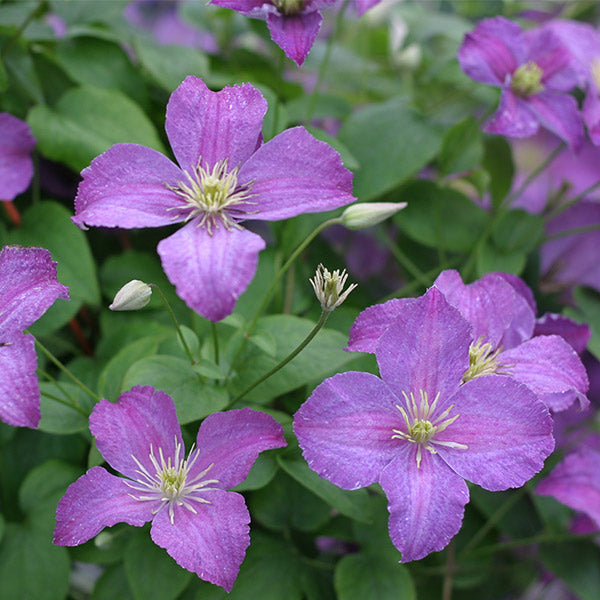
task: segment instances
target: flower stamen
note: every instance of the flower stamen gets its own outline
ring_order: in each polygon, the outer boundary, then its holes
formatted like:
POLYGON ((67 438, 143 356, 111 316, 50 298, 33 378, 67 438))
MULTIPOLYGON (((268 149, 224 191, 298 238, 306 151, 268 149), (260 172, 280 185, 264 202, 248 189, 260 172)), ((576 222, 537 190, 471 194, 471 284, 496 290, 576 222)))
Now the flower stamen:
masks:
POLYGON ((511 373, 505 370, 509 365, 505 365, 501 364, 498 358, 502 350, 502 346, 495 349, 491 343, 483 343, 483 338, 479 338, 476 342, 471 344, 469 350, 469 367, 462 377, 462 384, 477 377, 494 374, 510 375, 511 373))

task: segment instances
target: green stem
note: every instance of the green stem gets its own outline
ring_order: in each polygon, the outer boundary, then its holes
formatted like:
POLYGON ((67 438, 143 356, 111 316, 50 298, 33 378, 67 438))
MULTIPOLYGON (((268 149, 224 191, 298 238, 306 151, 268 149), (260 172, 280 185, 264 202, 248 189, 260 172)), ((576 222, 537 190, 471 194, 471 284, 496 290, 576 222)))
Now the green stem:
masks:
POLYGON ((52 363, 65 373, 70 379, 91 397, 97 402, 100 402, 100 397, 96 394, 80 380, 64 365, 36 338, 35 342, 38 347, 52 363))
POLYGON ((398 246, 385 234, 382 237, 384 243, 396 260, 418 283, 427 287, 430 283, 429 279, 426 276, 398 246))
POLYGON ((600 223, 595 223, 597 224, 591 225, 578 227, 558 232, 554 234, 549 235, 544 238, 543 243, 544 243, 570 236, 600 230, 600 223))
POLYGON ((182 331, 170 304, 162 291, 158 285, 154 283, 150 283, 149 286, 157 291, 165 306, 169 314, 177 332, 182 345, 192 365, 196 365, 196 361, 186 341, 182 331))
POLYGON ((38 17, 42 12, 45 6, 45 0, 41 0, 35 8, 28 15, 15 33, 7 42, 0 51, 0 59, 3 59, 5 57, 12 46, 18 39, 22 34, 32 20, 38 17))
POLYGON ((238 401, 260 384, 284 367, 298 355, 313 339, 324 325, 331 311, 322 311, 320 319, 308 335, 289 355, 268 372, 255 381, 242 392, 235 397, 230 403, 231 406, 238 401))
POLYGON ((41 391, 41 395, 50 399, 56 402, 64 405, 78 412, 88 419, 89 414, 83 409, 77 405, 71 403, 59 397, 44 391, 41 391))
MULTIPOLYGON (((281 99, 281 90, 278 90, 276 101, 273 110, 273 121, 271 129, 271 138, 275 137, 277 133, 280 109, 281 99)), ((285 59, 285 55, 283 51, 279 51, 279 58, 277 70, 277 77, 278 87, 281 87, 281 83, 283 74, 283 68, 285 59)))
POLYGON ((545 217, 546 222, 550 221, 559 215, 572 206, 576 204, 590 193, 600 187, 600 180, 584 190, 579 194, 570 200, 565 202, 548 213, 545 217))
POLYGON ((327 43, 325 54, 319 68, 318 77, 310 97, 309 99, 307 112, 305 120, 305 124, 309 126, 313 117, 316 106, 316 102, 319 95, 321 86, 325 76, 329 62, 333 46, 334 41, 337 37, 341 28, 345 11, 350 0, 345 0, 338 13, 333 31, 327 43))
POLYGON ((219 365, 219 346, 217 330, 216 323, 212 322, 211 321, 211 325, 213 340, 214 354, 215 360, 215 364, 219 365))
POLYGON ((57 380, 51 375, 42 369, 38 367, 37 371, 43 376, 50 382, 54 384, 63 394, 67 398, 72 401, 73 405, 78 405, 78 402, 76 398, 72 398, 71 396, 58 380, 57 380))
POLYGON ((277 288, 282 277, 297 258, 319 233, 331 225, 341 223, 341 217, 337 217, 328 220, 322 223, 298 246, 279 270, 264 297, 252 320, 244 332, 244 338, 233 359, 229 368, 228 377, 233 372, 234 368, 250 337, 260 317, 268 305, 274 292, 277 288))

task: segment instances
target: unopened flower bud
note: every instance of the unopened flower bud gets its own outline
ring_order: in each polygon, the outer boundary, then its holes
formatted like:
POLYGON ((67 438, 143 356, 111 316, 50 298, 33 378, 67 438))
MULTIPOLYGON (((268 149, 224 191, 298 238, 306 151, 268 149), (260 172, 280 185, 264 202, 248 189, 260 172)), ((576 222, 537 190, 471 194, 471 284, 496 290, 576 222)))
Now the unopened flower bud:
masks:
POLYGON ((139 280, 132 280, 120 289, 117 293, 112 303, 109 308, 114 311, 129 311, 138 310, 146 306, 150 301, 152 293, 151 287, 147 284, 139 280))
POLYGON ((317 298, 320 302, 323 311, 330 312, 343 303, 351 291, 358 286, 352 283, 344 293, 343 290, 348 276, 345 269, 341 272, 337 270, 330 272, 320 263, 316 271, 314 279, 310 279, 311 284, 317 298))
POLYGON ((376 225, 393 215, 400 210, 406 207, 406 202, 396 203, 382 202, 380 203, 360 203, 352 205, 345 209, 341 216, 342 225, 349 229, 354 230, 362 229, 376 225))

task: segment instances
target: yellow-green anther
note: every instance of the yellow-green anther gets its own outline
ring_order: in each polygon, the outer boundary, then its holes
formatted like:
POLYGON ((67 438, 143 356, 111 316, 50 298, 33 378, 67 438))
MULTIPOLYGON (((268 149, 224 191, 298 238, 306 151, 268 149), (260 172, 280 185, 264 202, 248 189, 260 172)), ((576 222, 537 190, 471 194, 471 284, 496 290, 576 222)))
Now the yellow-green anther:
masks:
POLYGON ((545 88, 541 82, 543 71, 534 61, 529 61, 518 68, 513 74, 511 89, 518 95, 527 97, 539 93, 545 88))
POLYGON ((273 0, 273 3, 281 14, 288 16, 296 15, 301 12, 304 7, 304 0, 273 0))
POLYGON ((469 351, 469 367, 463 376, 462 381, 464 383, 477 377, 486 375, 497 374, 510 374, 502 369, 507 366, 500 364, 498 357, 502 350, 501 346, 494 350, 491 343, 483 343, 480 338, 477 342, 471 344, 469 351))

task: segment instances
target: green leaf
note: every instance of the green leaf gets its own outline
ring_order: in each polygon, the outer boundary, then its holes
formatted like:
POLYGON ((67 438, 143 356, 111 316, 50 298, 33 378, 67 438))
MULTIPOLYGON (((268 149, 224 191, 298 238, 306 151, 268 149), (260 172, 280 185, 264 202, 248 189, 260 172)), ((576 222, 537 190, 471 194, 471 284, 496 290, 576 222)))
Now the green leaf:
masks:
POLYGON ((493 205, 497 208, 511 190, 514 173, 514 165, 511 148, 508 142, 502 137, 486 137, 484 141, 484 149, 483 166, 489 174, 491 179, 489 189, 493 205))
POLYGON ((478 122, 473 117, 469 116, 448 130, 444 136, 439 157, 441 175, 444 176, 453 173, 459 173, 473 169, 481 163, 484 151, 483 141, 478 122))
POLYGON ((102 153, 114 144, 128 142, 145 145, 164 153, 164 148, 151 121, 137 104, 119 91, 88 87, 79 87, 67 91, 61 98, 54 109, 41 104, 37 105, 30 111, 27 119, 38 141, 38 146, 45 156, 56 161, 63 162, 76 171, 80 171, 91 162, 94 157, 102 153))
MULTIPOLYGON (((245 399, 255 401, 263 404, 272 398, 311 382, 319 380, 334 372, 353 359, 352 354, 343 351, 348 338, 339 332, 323 328, 304 350, 287 365, 246 395, 245 399)), ((261 375, 266 373, 287 356, 302 342, 313 328, 315 323, 309 320, 287 315, 272 315, 259 320, 255 334, 267 332, 275 342, 276 356, 269 356, 249 343, 238 362, 237 376, 232 382, 232 391, 234 395, 241 392, 261 375)))
POLYGON ((193 366, 193 370, 202 376, 212 379, 217 379, 221 380, 226 378, 226 373, 217 365, 213 361, 206 359, 202 358, 197 361, 197 363, 193 366))
POLYGON ((112 0, 109 2, 89 2, 89 0, 70 0, 66 2, 63 0, 50 0, 52 11, 66 21, 68 25, 87 23, 108 23, 122 16, 123 11, 129 0, 112 0))
POLYGON ((6 527, 6 524, 4 518, 0 512, 0 543, 2 542, 2 538, 3 538, 6 527))
POLYGON ((339 133, 339 139, 346 147, 350 148, 360 167, 354 178, 354 192, 361 201, 373 199, 391 190, 408 179, 435 157, 439 150, 441 142, 441 136, 435 128, 409 107, 403 98, 395 98, 387 102, 357 111, 345 123, 339 133))
POLYGON ((159 85, 168 92, 172 91, 189 75, 206 78, 209 70, 209 63, 205 55, 197 49, 179 45, 158 44, 137 37, 134 43, 134 49, 142 65, 159 85))
POLYGON ((407 207, 398 214, 394 221, 413 240, 430 247, 458 251, 468 251, 475 243, 489 218, 487 213, 458 191, 448 188, 443 188, 430 181, 418 181, 404 187, 397 198, 408 202, 407 207))
POLYGON ((569 588, 582 600, 597 600, 600 587, 600 550, 593 541, 578 540, 564 543, 545 543, 540 546, 540 558, 545 567, 558 577, 562 579, 569 588))
POLYGON ((69 560, 66 548, 54 545, 46 532, 29 527, 8 523, 0 548, 0 597, 12 600, 63 600, 67 594, 69 583, 69 560))
POLYGON ((489 239, 480 249, 477 255, 476 263, 478 276, 480 277, 487 273, 491 272, 500 271, 520 275, 525 267, 526 263, 526 254, 520 251, 504 252, 497 248, 489 239))
POLYGON ((244 491, 260 489, 267 485, 273 478, 278 469, 277 462, 274 455, 267 453, 261 453, 251 468, 245 480, 233 488, 234 491, 244 491))
POLYGON ((95 584, 93 592, 91 596, 91 600, 114 600, 118 598, 120 600, 136 600, 129 585, 123 564, 119 564, 108 568, 100 577, 95 584))
POLYGON ((345 145, 336 138, 330 135, 321 129, 307 125, 306 129, 317 139, 325 142, 335 149, 339 153, 343 163, 346 168, 354 171, 355 170, 359 169, 360 165, 356 158, 345 145))
POLYGON ((408 571, 406 567, 386 557, 359 553, 344 556, 338 563, 335 570, 334 579, 338 600, 414 600, 416 596, 414 587, 408 571))
POLYGON ((364 522, 370 522, 370 510, 367 491, 363 489, 350 491, 342 489, 322 478, 309 468, 303 460, 295 460, 283 459, 278 456, 277 460, 280 465, 290 476, 341 513, 353 519, 364 522))
POLYGON ((492 238, 497 248, 504 253, 517 252, 515 251, 526 253, 531 251, 540 243, 544 233, 544 223, 542 218, 538 215, 531 214, 521 209, 515 209, 503 214, 499 219, 492 232, 492 238))
POLYGON ((148 100, 144 82, 139 73, 133 66, 120 46, 115 43, 91 37, 78 37, 64 40, 56 48, 55 59, 66 73, 77 83, 107 89, 115 89, 119 90, 136 101, 143 104, 148 100))
POLYGON ((152 542, 148 531, 144 530, 135 533, 130 540, 125 555, 124 565, 129 584, 136 600, 146 600, 150 597, 154 600, 174 600, 185 588, 191 580, 192 573, 178 566, 176 562, 161 548, 152 542))
POLYGON ((571 308, 566 309, 564 314, 581 323, 588 323, 592 332, 592 336, 588 345, 588 349, 600 360, 600 294, 594 290, 582 287, 575 288, 574 295, 577 309, 571 308))
POLYGON ((88 428, 88 418, 83 414, 73 407, 64 403, 72 404, 75 402, 88 413, 91 411, 91 402, 88 396, 77 385, 67 382, 60 383, 60 387, 51 382, 41 382, 40 386, 41 396, 40 400, 41 414, 39 429, 44 432, 64 435, 84 431, 88 428), (48 394, 53 397, 45 396, 48 394))
POLYGON ((70 302, 59 299, 31 329, 34 334, 43 335, 58 329, 74 316, 82 303, 97 305, 100 301, 99 287, 97 281, 95 265, 85 234, 72 224, 70 219, 71 214, 63 205, 49 201, 35 203, 23 213, 21 226, 12 230, 9 235, 9 243, 44 247, 50 251, 53 259, 58 263, 57 270, 58 280, 69 287, 70 302))
POLYGON ((8 82, 6 70, 2 61, 0 59, 0 92, 4 92, 7 88, 8 82))
POLYGON ((213 412, 223 409, 228 403, 228 394, 224 389, 203 382, 187 360, 167 355, 156 355, 139 360, 130 367, 125 375, 122 385, 122 391, 128 390, 135 385, 151 385, 164 391, 171 396, 175 404, 180 423, 185 424, 205 417, 213 412))
POLYGON ((112 401, 116 401, 122 389, 122 381, 128 369, 136 362, 146 357, 154 355, 157 351, 159 342, 162 337, 154 335, 138 339, 122 348, 108 363, 100 375, 98 385, 98 393, 102 398, 106 398, 112 401))

